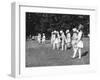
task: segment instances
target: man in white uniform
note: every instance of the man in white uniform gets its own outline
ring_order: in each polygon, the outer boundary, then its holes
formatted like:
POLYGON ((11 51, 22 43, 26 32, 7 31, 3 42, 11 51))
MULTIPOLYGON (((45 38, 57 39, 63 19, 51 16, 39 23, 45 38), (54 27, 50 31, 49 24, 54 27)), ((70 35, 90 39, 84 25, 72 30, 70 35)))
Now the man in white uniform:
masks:
POLYGON ((71 39, 71 35, 69 31, 70 30, 66 30, 66 35, 65 44, 66 42, 65 47, 65 51, 69 46, 70 48, 71 39))
POLYGON ((53 44, 53 49, 57 49, 58 50, 60 46, 60 36, 58 31, 54 31, 54 35, 53 44))
POLYGON ((56 45, 55 44, 56 34, 56 30, 55 30, 52 35, 51 37, 51 41, 53 48, 54 50, 56 45))
POLYGON ((42 44, 46 44, 45 43, 46 38, 44 33, 43 32, 42 43, 42 44))
POLYGON ((56 37, 57 41, 56 40, 57 49, 61 48, 60 47, 60 36, 58 30, 57 32, 57 39, 56 37))
POLYGON ((55 35, 56 31, 52 31, 51 36, 51 44, 52 46, 55 39, 55 35))
POLYGON ((61 35, 61 50, 63 51, 64 50, 64 46, 65 38, 64 32, 62 30, 60 31, 61 35))
POLYGON ((37 40, 40 44, 41 42, 41 35, 42 34, 38 33, 37 40))
POLYGON ((81 59, 81 56, 82 52, 81 51, 83 47, 83 43, 82 38, 83 33, 82 30, 79 30, 77 43, 78 51, 79 55, 79 59, 81 59))
POLYGON ((73 52, 74 51, 72 58, 75 58, 78 48, 77 45, 78 33, 78 32, 76 28, 73 28, 73 32, 72 41, 73 52))
POLYGON ((72 42, 74 53, 72 58, 76 58, 75 57, 78 50, 79 55, 79 59, 81 59, 81 51, 83 47, 82 34, 83 34, 82 30, 77 31, 79 30, 74 30, 77 32, 76 39, 75 38, 75 33, 73 33, 73 36, 74 38, 72 42))

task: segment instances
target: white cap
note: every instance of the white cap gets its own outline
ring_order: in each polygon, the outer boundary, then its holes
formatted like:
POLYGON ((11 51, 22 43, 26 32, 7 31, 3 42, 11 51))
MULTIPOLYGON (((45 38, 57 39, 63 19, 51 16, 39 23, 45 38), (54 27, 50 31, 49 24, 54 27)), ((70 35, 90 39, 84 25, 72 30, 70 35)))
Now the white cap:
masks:
POLYGON ((70 30, 66 30, 66 33, 70 32, 68 31, 70 30))
POLYGON ((73 28, 74 33, 76 31, 78 30, 75 28, 73 28))
POLYGON ((60 32, 61 33, 63 33, 62 29, 60 32))
POLYGON ((77 33, 80 31, 76 30, 77 33))
POLYGON ((56 30, 53 32, 56 33, 56 30))

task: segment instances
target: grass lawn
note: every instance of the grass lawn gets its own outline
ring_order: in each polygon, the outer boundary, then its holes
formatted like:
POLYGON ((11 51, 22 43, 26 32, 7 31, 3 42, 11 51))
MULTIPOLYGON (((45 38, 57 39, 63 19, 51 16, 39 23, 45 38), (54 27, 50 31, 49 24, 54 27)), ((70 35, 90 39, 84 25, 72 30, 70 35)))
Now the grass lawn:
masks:
POLYGON ((32 67, 47 66, 54 66, 69 65, 80 65, 87 64, 91 63, 89 61, 89 38, 83 38, 84 46, 84 48, 82 50, 82 58, 80 59, 78 59, 78 52, 76 58, 72 59, 71 56, 73 55, 73 51, 72 48, 65 51, 57 50, 53 50, 51 44, 50 45, 50 40, 48 40, 47 39, 46 44, 40 44, 36 41, 34 41, 30 40, 26 41, 26 67, 32 67))

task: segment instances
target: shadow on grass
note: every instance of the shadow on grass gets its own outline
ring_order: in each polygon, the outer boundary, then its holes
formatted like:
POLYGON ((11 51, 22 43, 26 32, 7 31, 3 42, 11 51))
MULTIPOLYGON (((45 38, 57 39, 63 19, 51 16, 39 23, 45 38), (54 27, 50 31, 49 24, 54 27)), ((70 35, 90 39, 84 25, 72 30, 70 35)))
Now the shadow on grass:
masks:
POLYGON ((88 51, 85 51, 82 55, 82 57, 87 55, 88 53, 88 51))
MULTIPOLYGON (((81 56, 82 57, 86 56, 88 53, 88 51, 85 51, 81 56)), ((74 59, 78 58, 79 56, 76 56, 74 59)))

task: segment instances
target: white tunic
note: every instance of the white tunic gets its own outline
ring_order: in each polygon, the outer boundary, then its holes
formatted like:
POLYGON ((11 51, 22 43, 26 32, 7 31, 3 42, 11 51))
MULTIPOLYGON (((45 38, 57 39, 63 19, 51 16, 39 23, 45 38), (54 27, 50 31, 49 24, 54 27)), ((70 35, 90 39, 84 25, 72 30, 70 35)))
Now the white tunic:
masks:
POLYGON ((41 41, 41 35, 39 33, 37 39, 40 44, 41 41))
POLYGON ((78 36, 78 40, 77 47, 82 48, 83 48, 83 41, 81 40, 83 32, 81 31, 79 31, 78 36))
POLYGON ((77 43, 78 35, 76 32, 74 32, 72 38, 72 45, 73 47, 77 47, 77 43))
POLYGON ((55 34, 52 34, 51 39, 51 43, 52 45, 55 40, 55 34))
POLYGON ((42 42, 45 42, 45 34, 42 38, 42 42))
POLYGON ((66 43, 70 43, 71 41, 71 37, 70 33, 67 33, 66 39, 66 43))
POLYGON ((64 33, 62 33, 61 36, 61 44, 64 45, 65 37, 64 33))

